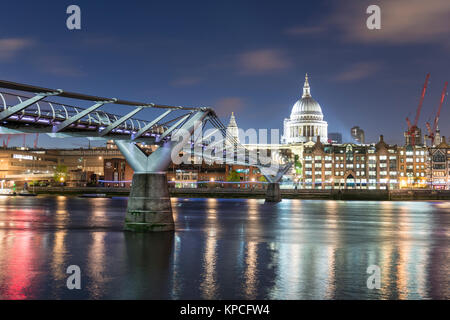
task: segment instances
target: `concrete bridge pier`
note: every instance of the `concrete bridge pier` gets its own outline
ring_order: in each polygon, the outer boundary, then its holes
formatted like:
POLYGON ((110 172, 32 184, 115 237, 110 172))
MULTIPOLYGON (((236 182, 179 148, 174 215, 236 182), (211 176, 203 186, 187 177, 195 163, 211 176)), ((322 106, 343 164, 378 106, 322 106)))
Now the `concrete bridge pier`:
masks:
MULTIPOLYGON (((202 109, 194 113, 176 132, 169 141, 161 142, 161 144, 155 151, 148 155, 144 153, 133 141, 115 140, 116 145, 132 168, 134 172, 125 221, 125 230, 138 232, 174 231, 174 225, 170 197, 167 180, 167 169, 172 160, 172 155, 179 155, 184 145, 190 142, 190 137, 196 128, 201 127, 202 123, 211 110, 207 109, 202 109)), ((163 134, 168 134, 180 124, 176 123, 163 134)))
POLYGON ((161 173, 137 173, 133 175, 132 185, 128 202, 124 229, 128 231, 139 232, 174 231, 174 223, 170 198, 167 181, 167 176, 165 172, 161 173))
POLYGON ((265 199, 265 202, 281 202, 281 196, 280 187, 279 183, 269 183, 268 186, 265 199))
POLYGON ((269 182, 268 185, 265 198, 265 202, 281 202, 281 195, 280 186, 279 182, 280 182, 284 174, 291 168, 292 164, 290 161, 286 165, 276 172, 275 172, 270 168, 266 168, 263 166, 260 167, 261 172, 263 173, 267 181, 269 182))

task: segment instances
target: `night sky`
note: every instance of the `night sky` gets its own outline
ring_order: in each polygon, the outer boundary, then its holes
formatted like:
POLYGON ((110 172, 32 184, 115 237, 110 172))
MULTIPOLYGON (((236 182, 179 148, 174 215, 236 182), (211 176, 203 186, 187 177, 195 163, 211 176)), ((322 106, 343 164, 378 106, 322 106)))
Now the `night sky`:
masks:
MULTIPOLYGON (((404 144, 403 132, 406 128, 405 116, 414 118, 425 76, 432 74, 419 125, 433 119, 444 83, 450 79, 450 0, 330 1, 101 1, 15 1, 3 2, 0 23, 0 79, 102 96, 183 106, 212 106, 227 124, 231 110, 235 112, 238 125, 243 128, 282 128, 284 118, 289 116, 292 106, 301 95, 305 71, 309 74, 312 96, 320 103, 330 132, 341 132, 348 141, 350 128, 357 124, 366 131, 366 142, 375 142, 382 133, 388 143, 404 144), (69 31, 66 27, 66 7, 74 3, 81 7, 82 30, 69 31), (371 3, 381 6, 381 30, 368 30, 366 26, 366 9, 371 3)), ((64 140, 40 137, 40 146, 76 147, 88 141, 77 139, 64 140)), ((450 136, 450 102, 445 101, 440 120, 441 135, 450 136)), ((127 112, 131 110, 115 106, 114 112, 127 112)), ((12 138, 12 143, 21 144, 22 138, 12 138)), ((27 141, 30 146, 35 136, 30 136, 27 141)))

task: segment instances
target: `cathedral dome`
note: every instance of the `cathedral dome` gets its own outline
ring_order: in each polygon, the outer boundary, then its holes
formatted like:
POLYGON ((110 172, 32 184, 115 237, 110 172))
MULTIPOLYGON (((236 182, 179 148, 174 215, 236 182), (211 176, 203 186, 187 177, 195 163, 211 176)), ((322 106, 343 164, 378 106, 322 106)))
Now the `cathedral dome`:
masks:
POLYGON ((322 118, 323 118, 323 114, 320 106, 318 102, 316 101, 311 97, 300 98, 294 105, 290 116, 291 119, 305 119, 306 116, 318 116, 322 118))
POLYGON ((310 89, 308 80, 308 76, 306 74, 302 98, 297 101, 294 105, 291 112, 290 119, 293 120, 323 120, 323 114, 320 106, 318 102, 313 99, 310 93, 310 89))
POLYGON ((313 99, 310 93, 310 86, 308 80, 308 76, 306 73, 302 98, 297 101, 292 108, 290 116, 284 120, 284 130, 283 139, 284 143, 301 143, 311 141, 316 141, 318 137, 322 143, 327 143, 328 139, 327 130, 328 123, 322 119, 324 118, 321 107, 318 102, 313 99))

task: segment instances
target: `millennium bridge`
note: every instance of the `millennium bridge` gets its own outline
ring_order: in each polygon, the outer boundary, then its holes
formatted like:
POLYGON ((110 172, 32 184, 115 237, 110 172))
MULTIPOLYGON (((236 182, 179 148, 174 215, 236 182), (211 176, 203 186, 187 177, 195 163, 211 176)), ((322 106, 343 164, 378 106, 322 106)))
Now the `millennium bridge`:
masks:
POLYGON ((228 134, 225 127, 212 108, 206 107, 189 107, 164 105, 88 95, 57 89, 53 89, 0 80, 0 134, 24 134, 33 133, 46 134, 53 138, 81 137, 93 140, 102 139, 113 140, 134 172, 125 221, 125 229, 132 231, 166 231, 175 230, 166 173, 174 154, 178 155, 187 146, 196 150, 190 154, 200 156, 210 161, 219 161, 226 157, 228 164, 238 164, 258 167, 268 182, 266 202, 281 202, 279 182, 291 166, 289 162, 284 166, 275 170, 270 166, 250 156, 244 146, 228 134), (205 146, 205 139, 198 143, 193 132, 205 129, 207 123, 222 136, 222 140, 213 142, 209 146, 226 143, 233 146, 231 155, 226 156, 226 149, 218 156, 205 155, 202 151, 205 146), (121 108, 127 107, 131 110, 123 116, 104 111, 108 108, 113 109, 114 104, 121 108), (136 118, 137 113, 150 110, 155 113, 149 121, 136 118), (139 144, 159 146, 156 150, 148 154, 139 144), (245 153, 243 158, 235 157, 239 151, 245 153), (201 148, 195 148, 199 143, 201 148))

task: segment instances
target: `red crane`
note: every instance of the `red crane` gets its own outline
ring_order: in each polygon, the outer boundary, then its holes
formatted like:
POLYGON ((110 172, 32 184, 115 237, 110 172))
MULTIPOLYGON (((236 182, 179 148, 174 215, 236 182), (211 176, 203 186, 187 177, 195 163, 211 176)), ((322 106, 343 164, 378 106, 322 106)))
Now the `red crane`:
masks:
POLYGON ((436 116, 434 120, 433 129, 427 121, 426 126, 428 131, 428 135, 431 140, 431 144, 433 145, 437 128, 441 110, 443 105, 444 100, 447 93, 447 90, 448 82, 445 82, 444 87, 442 92, 439 106, 437 111, 436 116))
POLYGON ((417 126, 424 99, 429 80, 430 74, 427 74, 426 77, 421 96, 420 100, 416 113, 416 114, 413 125, 407 117, 406 119, 408 127, 407 135, 409 135, 411 144, 414 145, 415 143, 415 134, 418 129, 418 127, 417 126))
POLYGON ((4 140, 3 141, 3 146, 6 150, 8 147, 8 145, 11 139, 11 134, 8 134, 6 142, 6 144, 4 140))
POLYGON ((6 148, 8 148, 9 143, 11 139, 11 135, 9 133, 6 144, 6 148))
POLYGON ((40 133, 36 133, 36 137, 34 141, 34 149, 37 149, 38 140, 39 134, 40 133))

